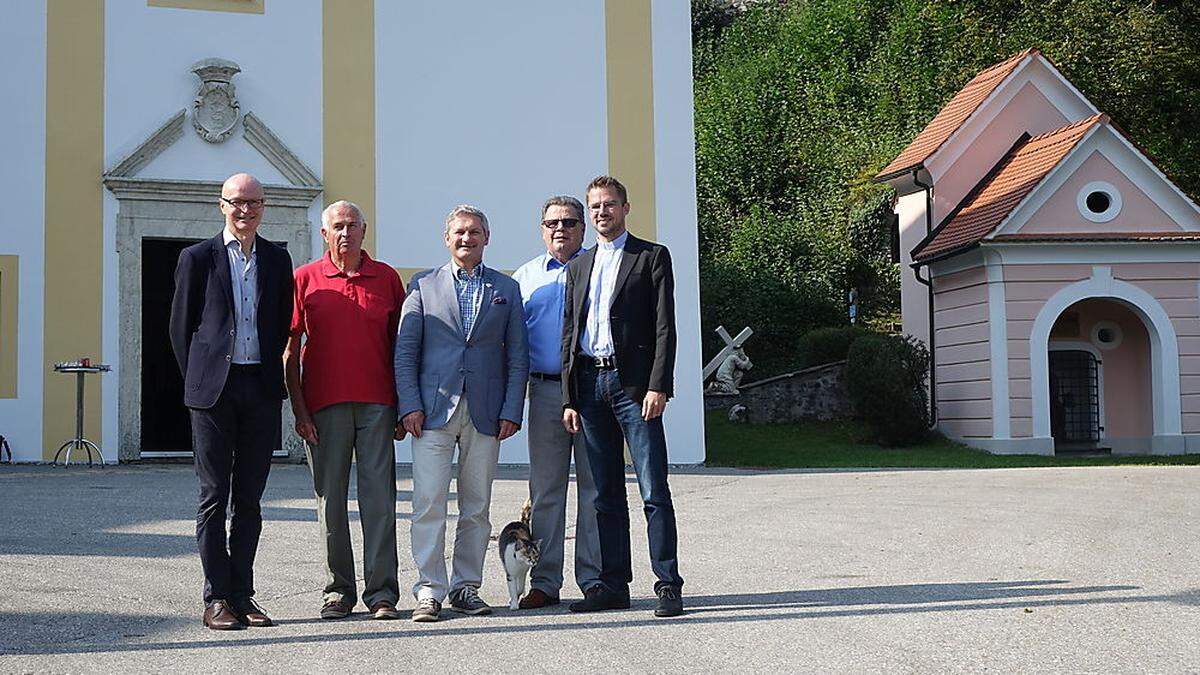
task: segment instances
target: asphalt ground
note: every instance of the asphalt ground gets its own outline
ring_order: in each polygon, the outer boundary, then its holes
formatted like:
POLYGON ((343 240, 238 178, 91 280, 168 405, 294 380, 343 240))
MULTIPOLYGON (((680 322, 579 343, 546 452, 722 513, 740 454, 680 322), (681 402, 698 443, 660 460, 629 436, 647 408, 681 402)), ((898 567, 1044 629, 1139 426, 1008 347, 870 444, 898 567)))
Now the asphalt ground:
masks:
MULTIPOLYGON (((322 578, 310 477, 305 466, 276 465, 264 499, 265 526, 256 567, 258 598, 280 625, 220 634, 201 627, 200 568, 193 537, 196 481, 189 465, 138 465, 96 469, 35 466, 0 466, 0 672, 228 671, 304 672, 592 672, 1200 672, 1200 467, 1113 467, 1054 469, 764 472, 712 469, 680 471, 671 477, 678 517, 686 615, 673 619, 656 619, 641 509, 630 477, 635 575, 632 609, 577 616, 564 607, 449 618, 436 624, 369 620, 362 607, 347 621, 319 620, 322 578)), ((492 511, 495 530, 516 516, 527 492, 523 470, 504 469, 496 483, 492 511)), ((407 535, 411 480, 403 475, 399 484, 398 534, 402 592, 415 580, 407 535)), ((508 595, 494 544, 485 569, 484 599, 502 606, 508 595)), ((563 598, 580 596, 568 585, 563 598)))

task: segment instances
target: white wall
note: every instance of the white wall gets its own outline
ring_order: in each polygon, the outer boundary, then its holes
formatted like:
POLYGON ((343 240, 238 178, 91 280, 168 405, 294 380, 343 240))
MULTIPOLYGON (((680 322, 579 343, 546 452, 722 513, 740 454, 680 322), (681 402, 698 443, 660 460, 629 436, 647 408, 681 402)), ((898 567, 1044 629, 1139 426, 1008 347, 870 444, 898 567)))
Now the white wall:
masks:
MULTIPOLYGON (((678 338, 675 393, 665 417, 670 462, 699 463, 705 459, 704 416, 701 376, 702 368, 698 266, 698 228, 696 198, 690 4, 673 0, 656 0, 652 7, 653 60, 654 78, 656 193, 658 239, 671 249, 676 283, 676 311, 678 338)), ((741 327, 728 327, 735 332, 741 327)))
POLYGON ((262 157, 241 139, 240 124, 234 138, 218 144, 204 142, 191 128, 190 107, 200 81, 190 70, 193 63, 211 56, 235 61, 243 70, 233 78, 242 113, 250 111, 264 121, 300 158, 320 175, 322 150, 321 4, 320 0, 289 0, 285 3, 268 2, 263 15, 148 7, 144 0, 109 0, 106 5, 106 56, 105 145, 106 167, 112 167, 182 107, 190 110, 184 136, 141 174, 162 177, 209 180, 226 176, 244 166, 269 166, 262 157))
POLYGON ((444 215, 457 203, 472 203, 487 212, 493 233, 484 261, 494 268, 512 270, 544 249, 539 230, 541 203, 552 194, 581 194, 589 179, 607 170, 607 137, 602 0, 566 3, 553 0, 523 2, 519 11, 504 3, 376 3, 377 247, 381 258, 398 267, 424 268, 442 264, 449 259, 441 237, 444 215))
POLYGON ((46 5, 43 0, 7 4, 4 9, 6 19, 0 23, 0 59, 5 65, 0 71, 0 88, 12 104, 0 107, 0 121, 7 132, 0 136, 0 182, 7 192, 6 206, 0 219, 0 255, 19 255, 18 358, 17 399, 0 399, 0 435, 7 437, 15 461, 40 461, 42 457, 42 431, 43 375, 49 364, 43 364, 43 336, 45 141, 46 5))

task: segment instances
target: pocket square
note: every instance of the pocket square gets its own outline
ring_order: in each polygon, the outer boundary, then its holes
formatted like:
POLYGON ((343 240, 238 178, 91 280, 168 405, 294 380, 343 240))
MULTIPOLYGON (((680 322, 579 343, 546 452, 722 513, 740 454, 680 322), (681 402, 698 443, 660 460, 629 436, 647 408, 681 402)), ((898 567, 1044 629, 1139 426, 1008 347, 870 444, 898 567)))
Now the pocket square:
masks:
POLYGON ((496 305, 500 305, 507 304, 507 299, 503 296, 496 296, 492 299, 491 304, 496 305))

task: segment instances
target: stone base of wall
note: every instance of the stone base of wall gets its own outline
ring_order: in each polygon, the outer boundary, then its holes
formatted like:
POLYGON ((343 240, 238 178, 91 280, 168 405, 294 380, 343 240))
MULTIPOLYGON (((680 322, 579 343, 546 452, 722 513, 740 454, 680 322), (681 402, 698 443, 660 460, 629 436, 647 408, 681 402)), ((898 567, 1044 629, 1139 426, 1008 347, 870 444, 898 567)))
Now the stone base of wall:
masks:
POLYGON ((813 367, 751 383, 742 385, 738 395, 705 393, 705 410, 728 410, 735 405, 745 406, 747 421, 754 424, 767 424, 822 420, 847 419, 854 416, 847 392, 844 374, 845 362, 843 361, 813 367))

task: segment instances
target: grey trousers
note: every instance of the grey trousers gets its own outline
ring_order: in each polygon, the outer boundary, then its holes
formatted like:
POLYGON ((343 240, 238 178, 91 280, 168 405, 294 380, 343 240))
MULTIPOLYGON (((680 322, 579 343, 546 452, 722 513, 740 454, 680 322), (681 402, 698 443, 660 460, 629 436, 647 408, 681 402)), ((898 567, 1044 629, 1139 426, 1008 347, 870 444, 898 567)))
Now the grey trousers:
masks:
POLYGON ((358 601, 347 511, 349 477, 352 457, 357 468, 357 498, 364 543, 364 586, 362 598, 367 607, 383 599, 395 603, 398 599, 398 566, 396 532, 396 488, 393 438, 396 421, 396 408, 387 405, 346 402, 326 407, 312 414, 319 441, 318 445, 307 444, 307 455, 313 478, 326 568, 325 601, 340 600, 354 606, 358 601))
POLYGON ((528 444, 530 463, 529 487, 532 504, 532 535, 541 541, 541 554, 539 562, 533 569, 531 586, 551 596, 559 596, 563 581, 567 497, 572 455, 575 460, 577 495, 577 514, 575 530, 575 580, 582 592, 599 583, 601 560, 594 502, 597 494, 593 481, 582 434, 570 435, 562 425, 562 390, 559 382, 530 378, 528 444))

